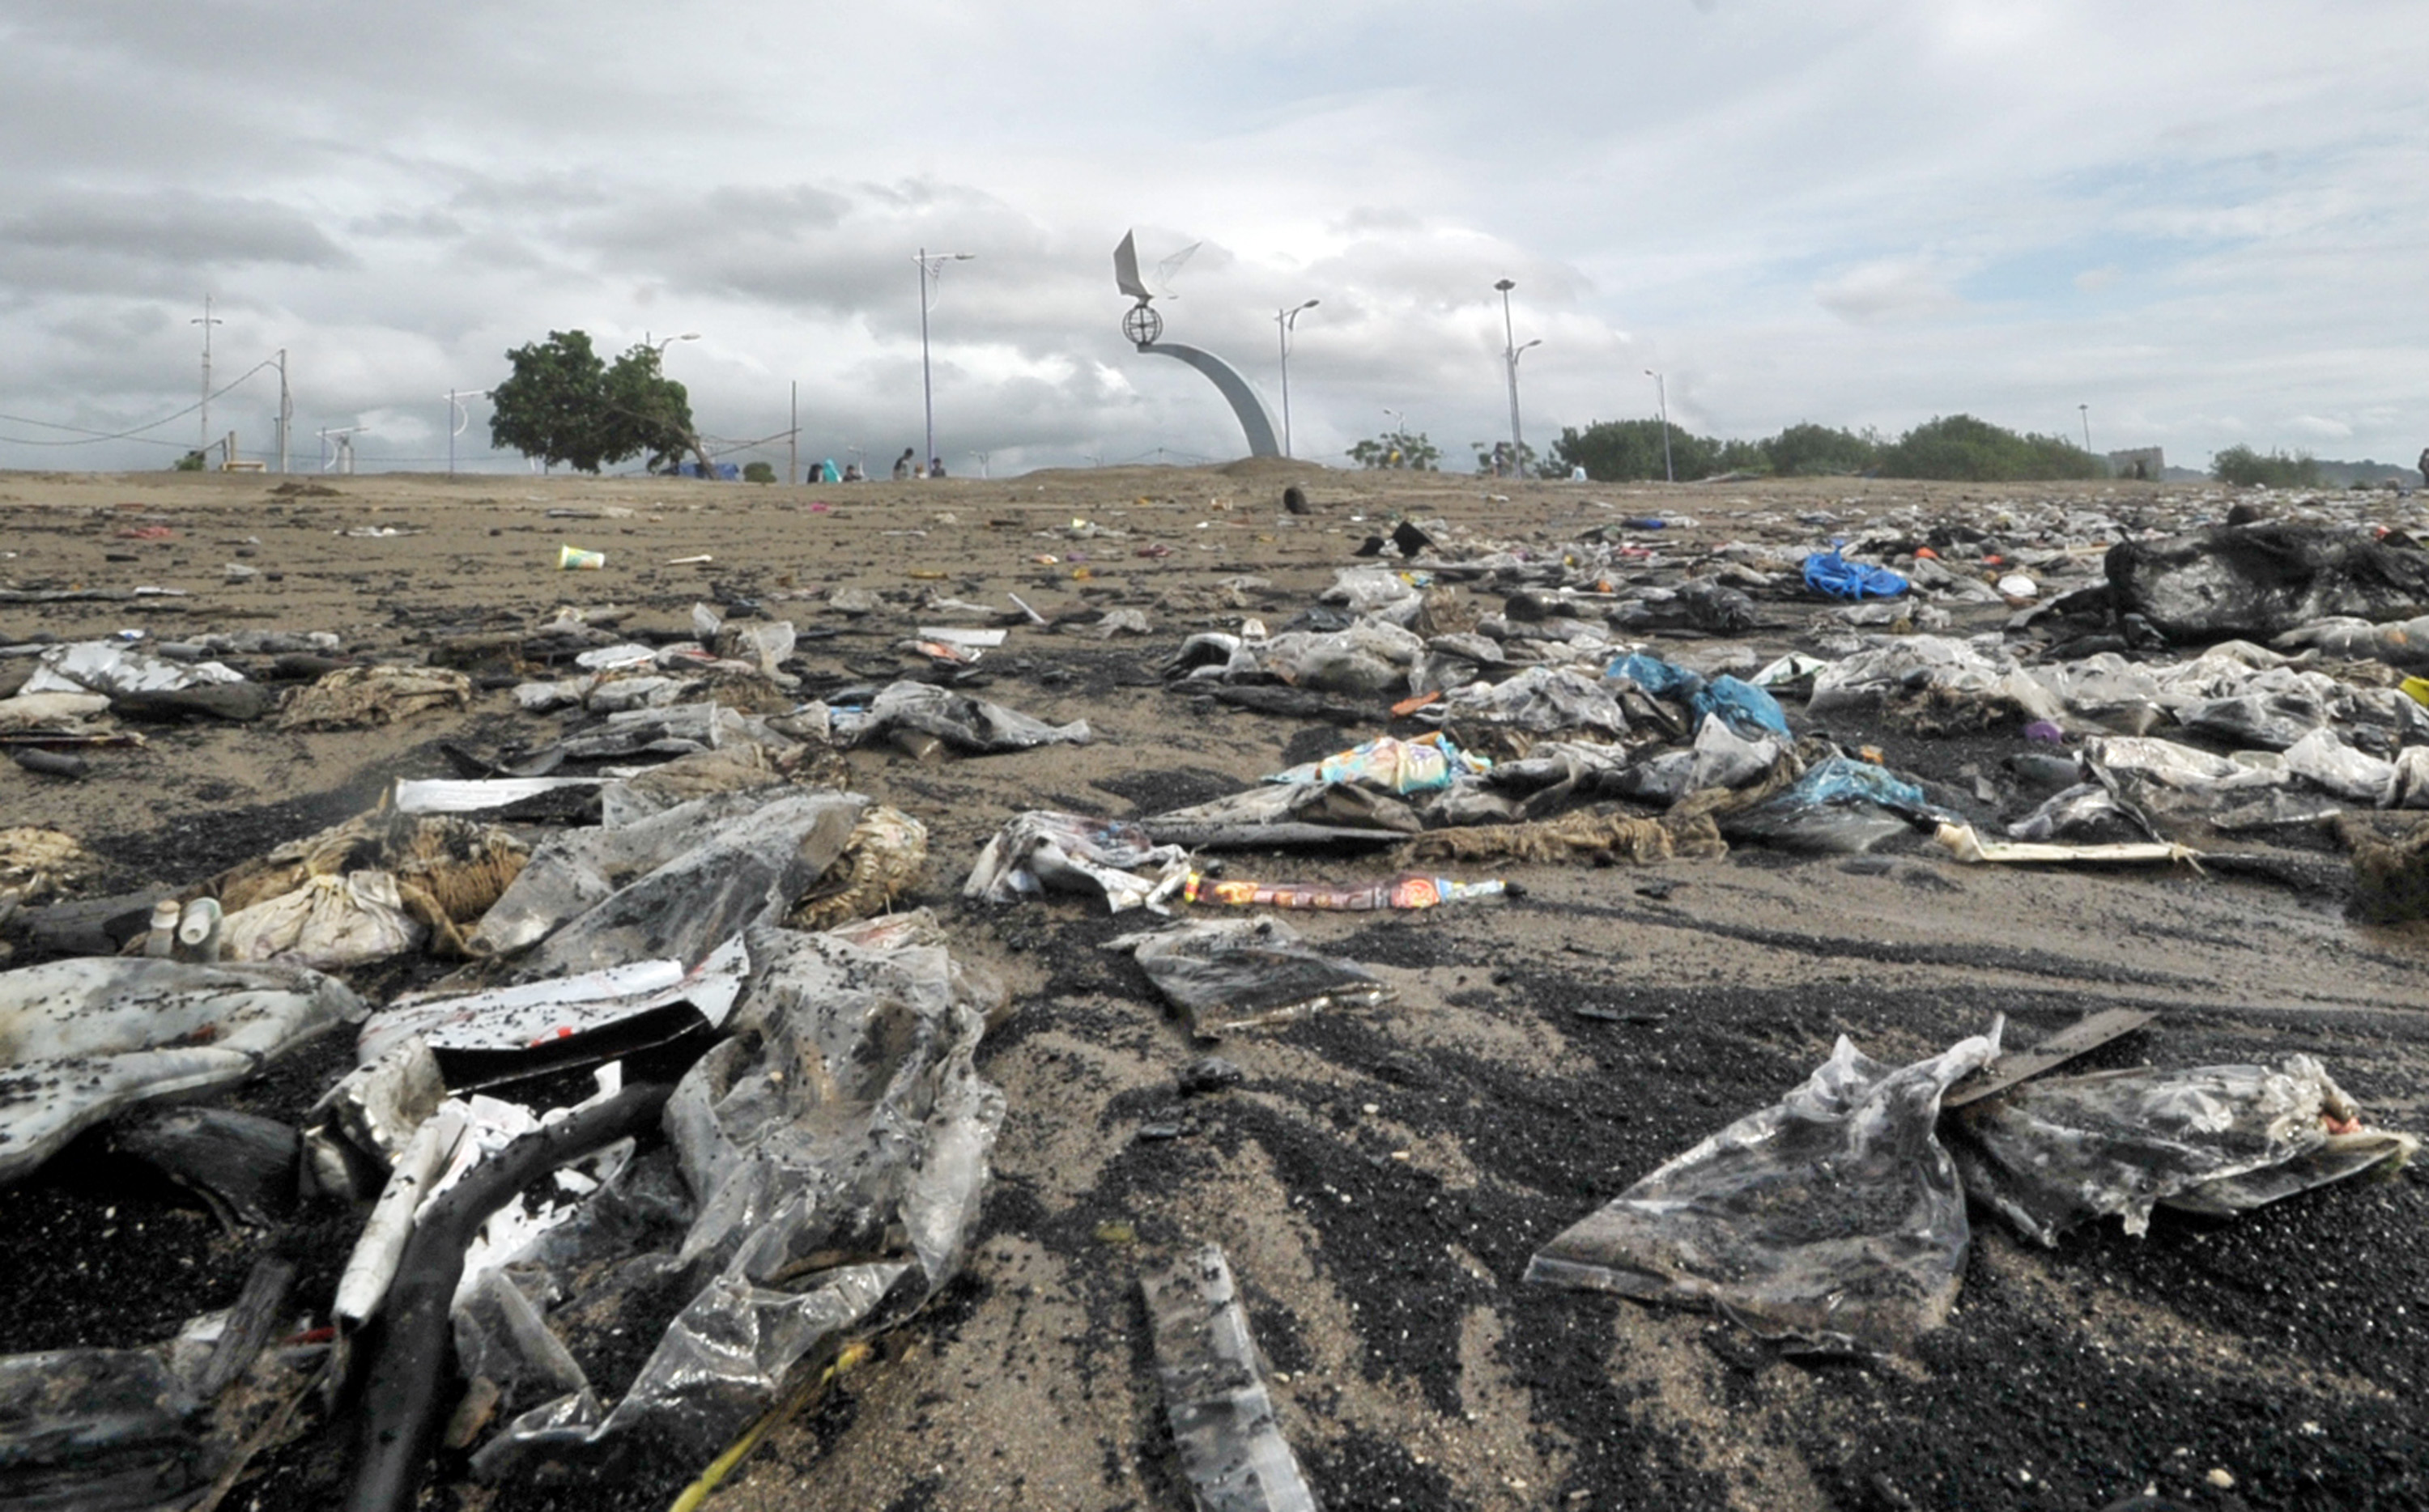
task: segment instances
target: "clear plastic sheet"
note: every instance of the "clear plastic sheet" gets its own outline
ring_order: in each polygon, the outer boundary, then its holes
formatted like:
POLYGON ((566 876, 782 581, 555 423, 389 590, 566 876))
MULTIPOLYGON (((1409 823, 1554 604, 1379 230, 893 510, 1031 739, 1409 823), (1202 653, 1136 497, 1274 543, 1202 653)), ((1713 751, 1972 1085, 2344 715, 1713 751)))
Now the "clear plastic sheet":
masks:
POLYGON ((1355 962, 1326 955, 1305 945, 1296 930, 1278 919, 1257 918, 1192 922, 1161 932, 1127 935, 1109 943, 1107 948, 1131 950, 1158 990, 1188 1015, 1193 1035, 1204 1039, 1309 1016, 1333 1005, 1372 1006, 1392 999, 1396 991, 1355 962))
POLYGON ((1613 1291, 1649 1301, 1708 1304, 1766 1337, 1789 1336, 1825 1349, 1901 1352, 1943 1321, 1957 1293, 1970 1233, 1957 1169, 1934 1132, 1942 1094, 1952 1083, 1997 1056, 1996 1027, 1928 1060, 1898 1069, 1872 1061, 1842 1036, 1829 1060, 1780 1103, 1741 1119, 1652 1173, 1536 1252, 1526 1274, 1528 1281, 1613 1291))
POLYGON ((528 980, 669 957, 688 967, 760 917, 792 904, 839 855, 868 800, 856 795, 778 789, 718 795, 694 800, 619 830, 597 828, 573 830, 544 843, 467 941, 475 952, 501 956, 530 948, 517 973, 528 980))
MULTIPOLYGON (((625 1259, 601 1284, 612 1292, 640 1277, 676 1277, 691 1297, 606 1416, 597 1415, 599 1382, 564 1393, 514 1418, 474 1458, 484 1477, 531 1471, 543 1462, 602 1468, 628 1437, 705 1462, 772 1402, 789 1375, 909 1315, 958 1271, 987 1179, 987 1159, 1004 1112, 1003 1093, 978 1076, 971 1059, 1002 991, 955 964, 925 913, 874 920, 824 934, 756 929, 748 941, 756 967, 732 1039, 714 1050, 679 1083, 663 1120, 696 1213, 674 1249, 625 1259)), ((603 1227, 577 1222, 541 1240, 541 1252, 595 1254, 603 1227)), ((471 1307, 456 1321, 473 1349, 513 1350, 510 1330, 488 1329, 471 1307)), ((577 1292, 556 1313, 598 1311, 577 1292)))
POLYGON ((2172 1070, 2143 1068, 2036 1080, 1954 1112, 1952 1146, 1968 1192, 2045 1245, 2078 1224, 2116 1213, 2130 1235, 2146 1233, 2153 1208, 2160 1204, 2215 1215, 2239 1211, 2409 1157, 2419 1146, 2413 1136, 2361 1126, 2359 1109, 2312 1057, 2293 1054, 2276 1066, 2221 1065, 2172 1070))
POLYGON ((1198 1512, 1317 1512, 1318 1504, 1280 1426, 1257 1365, 1256 1350, 1227 1259, 1220 1249, 1209 1243, 1142 1274, 1141 1283, 1155 1339, 1157 1374, 1182 1471, 1188 1476, 1198 1512))

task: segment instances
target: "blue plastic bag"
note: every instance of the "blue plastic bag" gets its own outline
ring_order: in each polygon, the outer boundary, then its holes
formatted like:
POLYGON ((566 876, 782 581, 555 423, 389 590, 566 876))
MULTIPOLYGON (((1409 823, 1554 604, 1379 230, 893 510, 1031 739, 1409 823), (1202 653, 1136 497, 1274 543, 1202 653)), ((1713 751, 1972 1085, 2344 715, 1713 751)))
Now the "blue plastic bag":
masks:
POLYGON ((1718 715, 1740 738, 1755 738, 1765 732, 1788 738, 1790 732, 1781 705, 1768 691, 1733 676, 1723 675, 1694 694, 1693 701, 1696 715, 1718 715))
POLYGON ((1830 551, 1810 553, 1803 565, 1803 579, 1809 587, 1827 596, 1859 601, 1868 599, 1892 599, 1908 593, 1909 585, 1906 578, 1886 568, 1845 560, 1835 546, 1830 551))

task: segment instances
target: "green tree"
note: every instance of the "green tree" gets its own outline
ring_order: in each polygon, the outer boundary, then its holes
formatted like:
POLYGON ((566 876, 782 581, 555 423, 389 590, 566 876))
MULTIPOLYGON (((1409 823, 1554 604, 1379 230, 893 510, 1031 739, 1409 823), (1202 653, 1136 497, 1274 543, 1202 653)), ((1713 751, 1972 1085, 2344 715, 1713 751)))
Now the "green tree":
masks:
POLYGON ((744 465, 742 471, 742 481, 754 484, 771 485, 776 481, 774 468, 770 463, 763 461, 752 461, 744 465))
POLYGON ((1590 478, 1598 482, 1661 480, 1674 473, 1680 480, 1696 480, 1722 471, 1760 466, 1760 454, 1749 442, 1724 443, 1711 437, 1698 436, 1675 424, 1667 426, 1667 463, 1664 451, 1665 424, 1658 418, 1590 424, 1581 431, 1564 427, 1553 450, 1563 473, 1572 466, 1583 465, 1590 478))
POLYGON ((1778 476, 1819 476, 1860 474, 1879 467, 1882 448, 1877 436, 1869 433, 1861 435, 1811 422, 1802 422, 1788 427, 1760 444, 1772 471, 1778 476))
POLYGON ((1881 472, 1890 477, 1982 482, 2087 479, 2106 476, 2105 461, 2057 436, 2014 433, 1966 414, 1933 419, 1912 429, 1882 452, 1881 472))
POLYGON ((2289 455, 2279 450, 2263 454, 2247 446, 2239 444, 2216 452, 2212 457, 2211 476, 2219 482, 2232 485, 2314 486, 2320 483, 2320 466, 2306 452, 2289 455))
POLYGON ((1363 468, 1374 469, 1438 470, 1440 451, 1424 433, 1412 434, 1401 429, 1360 441, 1346 453, 1363 468))
POLYGON ((548 339, 507 352, 513 373, 491 390, 491 444, 593 473, 646 452, 652 471, 666 470, 682 452, 693 453, 705 476, 714 471, 694 426, 685 386, 664 377, 657 347, 638 343, 608 365, 599 357, 585 331, 551 332, 548 339))

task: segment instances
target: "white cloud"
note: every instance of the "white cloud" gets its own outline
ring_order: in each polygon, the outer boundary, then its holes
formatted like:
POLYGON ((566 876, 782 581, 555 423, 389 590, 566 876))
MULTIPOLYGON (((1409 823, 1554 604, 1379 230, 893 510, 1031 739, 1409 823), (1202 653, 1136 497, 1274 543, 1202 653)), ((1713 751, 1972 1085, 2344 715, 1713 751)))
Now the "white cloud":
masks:
MULTIPOLYGON (((1395 408, 1453 452, 1507 426, 1497 277, 1512 277, 1528 433, 1652 411, 1648 365, 1668 373, 1673 417, 1698 429, 1758 435, 1800 419, 1894 429, 1958 409, 2029 430, 2071 430, 2080 403, 2180 455, 2250 438, 2227 415, 2353 453, 2411 454, 2429 370, 2429 311, 2417 272, 2429 207, 2415 191, 2429 46, 2413 0, 2288 8, 2256 0, 2160 0, 2123 9, 2085 0, 1749 0, 1625 8, 1553 0, 1479 14, 1446 2, 1188 0, 1150 13, 1106 0, 916 0, 887 8, 765 0, 538 0, 511 8, 288 0, 198 8, 164 0, 25 0, 1 22, 0 311, 0 414, 116 429, 191 403, 201 297, 219 297, 221 373, 289 349, 304 431, 380 412, 390 462, 427 465, 451 386, 494 382, 506 349, 555 328, 587 328, 610 351, 651 332, 703 332, 669 360, 709 431, 747 437, 777 429, 798 380, 807 450, 898 451, 919 425, 917 247, 976 251, 949 272, 933 323, 940 445, 1035 461, 1240 450, 1226 409, 1202 381, 1122 343, 1109 251, 1127 226, 1160 254, 1204 240, 1165 308, 1174 330, 1275 386, 1274 310, 1314 296, 1291 363, 1298 450, 1333 458, 1395 408)), ((63 435, 0 420, 0 465, 150 466, 190 438, 190 420, 112 448, 28 448, 63 435)), ((213 407, 259 435, 273 400, 255 377, 213 407)))

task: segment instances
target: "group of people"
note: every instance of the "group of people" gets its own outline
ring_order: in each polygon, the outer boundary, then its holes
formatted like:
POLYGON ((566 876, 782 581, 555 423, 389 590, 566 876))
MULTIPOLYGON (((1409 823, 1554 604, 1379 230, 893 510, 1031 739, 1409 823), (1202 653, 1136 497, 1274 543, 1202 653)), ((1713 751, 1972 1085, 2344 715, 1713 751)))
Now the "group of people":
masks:
MULTIPOLYGON (((892 466, 892 478, 897 481, 947 477, 946 468, 940 457, 933 457, 924 465, 916 463, 916 449, 907 447, 892 466)), ((807 484, 841 484, 866 481, 866 475, 857 461, 847 464, 839 469, 833 458, 826 458, 809 468, 803 480, 807 484)))

